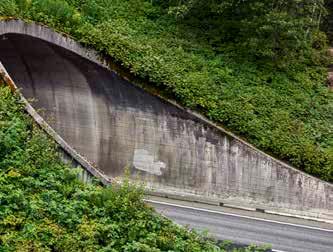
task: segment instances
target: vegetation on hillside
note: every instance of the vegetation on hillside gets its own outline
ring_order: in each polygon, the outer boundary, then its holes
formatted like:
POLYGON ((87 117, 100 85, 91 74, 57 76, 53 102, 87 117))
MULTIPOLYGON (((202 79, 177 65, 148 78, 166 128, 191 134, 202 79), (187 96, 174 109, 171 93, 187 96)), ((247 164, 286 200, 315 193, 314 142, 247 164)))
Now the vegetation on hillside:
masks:
POLYGON ((216 121, 261 149, 291 163, 300 169, 328 181, 333 182, 333 93, 327 89, 326 78, 326 67, 329 63, 325 53, 327 41, 325 34, 318 29, 326 14, 323 0, 249 0, 245 1, 231 0, 185 0, 181 1, 141 0, 2 0, 0 4, 0 15, 4 17, 14 17, 41 22, 71 35, 81 42, 111 57, 135 75, 149 81, 184 105, 199 111, 212 120, 216 121))
POLYGON ((323 24, 323 29, 327 34, 327 38, 328 36, 330 46, 333 46, 333 0, 326 0, 325 3, 326 8, 328 12, 328 14, 325 18, 323 24))
MULTIPOLYGON (((30 117, 24 113, 23 105, 19 100, 18 96, 13 96, 8 88, 0 87, 0 251, 5 252, 16 251, 51 252, 95 251, 108 252, 125 251, 130 252, 186 251, 190 252, 203 251, 225 251, 222 246, 218 246, 211 241, 193 232, 174 224, 167 219, 159 215, 142 201, 143 193, 141 188, 130 184, 125 180, 121 186, 115 184, 107 188, 100 186, 97 182, 87 185, 80 182, 77 178, 77 170, 65 165, 58 156, 56 146, 32 121, 30 117)), ((247 252, 264 250, 252 247, 236 250, 247 252)))

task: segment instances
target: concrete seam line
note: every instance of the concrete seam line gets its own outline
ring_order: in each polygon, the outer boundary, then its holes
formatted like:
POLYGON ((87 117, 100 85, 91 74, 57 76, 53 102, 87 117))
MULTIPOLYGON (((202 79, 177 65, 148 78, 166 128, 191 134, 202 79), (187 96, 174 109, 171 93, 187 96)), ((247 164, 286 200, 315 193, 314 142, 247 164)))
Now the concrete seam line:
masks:
POLYGON ((221 212, 221 211, 212 210, 201 208, 194 207, 164 202, 153 200, 149 200, 145 199, 144 201, 150 203, 163 205, 170 206, 187 209, 217 214, 242 218, 253 220, 278 224, 291 226, 298 227, 315 230, 323 231, 328 232, 332 232, 333 234, 333 229, 326 229, 314 227, 298 224, 296 224, 271 220, 248 216, 230 213, 221 212))

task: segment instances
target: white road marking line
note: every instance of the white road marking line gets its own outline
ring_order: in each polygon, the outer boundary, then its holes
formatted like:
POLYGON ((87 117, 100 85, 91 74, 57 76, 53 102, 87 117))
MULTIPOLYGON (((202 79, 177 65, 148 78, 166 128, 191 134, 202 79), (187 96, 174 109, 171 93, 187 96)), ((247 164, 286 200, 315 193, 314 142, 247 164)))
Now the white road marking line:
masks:
POLYGON ((157 201, 153 200, 149 200, 145 199, 145 202, 156 204, 164 205, 193 210, 211 213, 224 215, 249 219, 254 220, 266 222, 292 226, 297 227, 315 230, 328 232, 332 232, 333 234, 333 229, 326 229, 315 227, 303 225, 277 221, 273 220, 263 219, 260 218, 247 216, 229 213, 222 212, 218 211, 201 208, 199 208, 188 206, 181 205, 170 203, 157 201))

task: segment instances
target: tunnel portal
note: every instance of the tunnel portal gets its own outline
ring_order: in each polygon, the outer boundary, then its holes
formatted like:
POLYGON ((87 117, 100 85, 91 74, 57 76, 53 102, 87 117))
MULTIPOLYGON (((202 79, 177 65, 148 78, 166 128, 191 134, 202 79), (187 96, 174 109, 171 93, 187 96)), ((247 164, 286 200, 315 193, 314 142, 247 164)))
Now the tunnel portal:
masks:
POLYGON ((78 152, 111 178, 122 176, 126 166, 130 170, 131 176, 145 182, 147 186, 155 188, 163 192, 194 196, 246 206, 276 209, 287 212, 315 215, 332 213, 332 186, 294 169, 262 152, 222 129, 215 126, 204 119, 147 92, 99 64, 72 52, 68 48, 81 48, 75 41, 64 38, 47 28, 26 24, 20 21, 0 24, 0 60, 25 97, 36 99, 32 103, 35 109, 41 109, 40 114, 61 137, 78 152), (5 29, 21 30, 26 33, 37 34, 62 43, 68 49, 35 37, 16 33, 3 33, 5 29))

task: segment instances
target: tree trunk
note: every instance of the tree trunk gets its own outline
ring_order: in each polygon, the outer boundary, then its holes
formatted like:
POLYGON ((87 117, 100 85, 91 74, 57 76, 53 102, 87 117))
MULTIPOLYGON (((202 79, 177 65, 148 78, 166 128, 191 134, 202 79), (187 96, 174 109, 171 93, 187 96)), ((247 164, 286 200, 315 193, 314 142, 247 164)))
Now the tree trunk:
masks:
POLYGON ((326 23, 325 25, 329 41, 330 41, 330 45, 333 46, 333 0, 326 0, 326 9, 327 9, 329 13, 326 19, 326 23))

